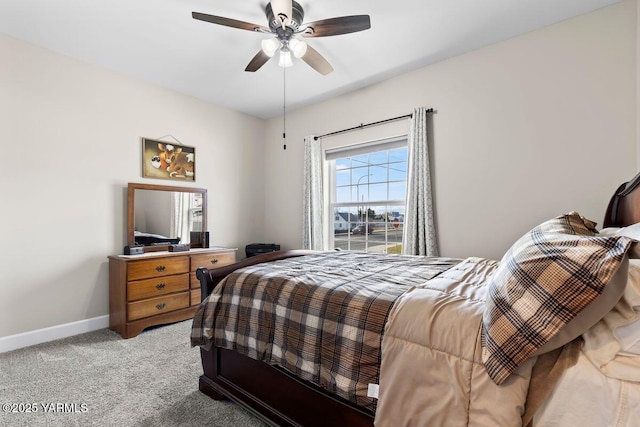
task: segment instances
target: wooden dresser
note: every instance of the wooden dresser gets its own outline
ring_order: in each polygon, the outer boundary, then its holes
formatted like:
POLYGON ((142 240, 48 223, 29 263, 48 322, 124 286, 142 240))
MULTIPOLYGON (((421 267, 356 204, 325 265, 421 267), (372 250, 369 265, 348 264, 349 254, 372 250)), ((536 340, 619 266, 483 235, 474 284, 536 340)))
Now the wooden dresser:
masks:
POLYGON ((196 277, 196 269, 200 267, 219 267, 234 263, 236 259, 236 249, 220 248, 199 248, 184 252, 153 252, 140 255, 123 255, 109 256, 109 289, 110 329, 119 333, 124 339, 136 336, 144 329, 151 326, 175 322, 192 318, 200 302, 200 284, 196 277))

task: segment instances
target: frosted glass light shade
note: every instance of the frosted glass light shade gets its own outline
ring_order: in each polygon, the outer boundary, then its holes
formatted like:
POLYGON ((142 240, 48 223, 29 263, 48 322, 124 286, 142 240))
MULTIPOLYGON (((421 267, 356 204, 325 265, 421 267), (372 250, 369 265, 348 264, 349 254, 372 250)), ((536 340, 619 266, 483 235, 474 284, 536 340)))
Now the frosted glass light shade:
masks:
POLYGON ((296 58, 300 58, 304 56, 306 54, 307 50, 307 43, 303 41, 296 39, 292 38, 289 42, 289 47, 290 49, 293 53, 296 58))
POLYGON ((281 50, 280 52, 279 61, 278 65, 281 67, 285 67, 284 68, 293 66, 293 62, 291 56, 291 52, 287 50, 281 50))
POLYGON ((271 39, 266 39, 261 42, 262 49, 265 54, 271 58, 280 47, 280 42, 275 38, 269 38, 271 39))

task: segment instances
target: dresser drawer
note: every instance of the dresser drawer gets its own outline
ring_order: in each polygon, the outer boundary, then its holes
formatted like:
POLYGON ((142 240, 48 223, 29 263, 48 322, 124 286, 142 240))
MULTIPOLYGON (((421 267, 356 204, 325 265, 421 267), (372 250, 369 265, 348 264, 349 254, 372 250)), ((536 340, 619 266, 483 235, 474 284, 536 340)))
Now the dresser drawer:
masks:
POLYGON ((190 275, 190 285, 191 289, 200 289, 200 282, 197 277, 195 272, 191 272, 190 275))
POLYGON ((192 290, 190 291, 191 299, 191 306, 198 305, 201 303, 201 290, 197 289, 199 290, 192 290))
POLYGON ((129 321, 135 320, 160 314, 184 308, 189 307, 190 303, 190 292, 183 292, 178 294, 174 294, 127 303, 127 316, 129 321))
POLYGON ((129 282, 127 288, 127 300, 132 301, 183 291, 189 290, 189 273, 184 273, 184 274, 160 277, 149 279, 145 279, 137 281, 129 282))
POLYGON ((211 268, 215 268, 227 265, 234 263, 236 259, 235 252, 223 252, 221 253, 214 253, 194 255, 191 256, 191 271, 194 272, 200 267, 211 268))
POLYGON ((155 277, 185 273, 189 272, 189 256, 179 256, 181 257, 176 257, 129 262, 128 269, 127 280, 130 281, 155 277))

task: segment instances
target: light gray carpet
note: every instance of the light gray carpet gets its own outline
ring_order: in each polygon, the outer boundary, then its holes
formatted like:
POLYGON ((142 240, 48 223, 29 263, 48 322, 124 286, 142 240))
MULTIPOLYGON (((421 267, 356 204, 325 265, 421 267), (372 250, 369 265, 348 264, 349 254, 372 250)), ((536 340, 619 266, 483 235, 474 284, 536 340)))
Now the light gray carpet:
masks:
POLYGON ((266 425, 238 405, 228 401, 215 401, 198 391, 198 378, 202 372, 199 349, 190 347, 189 340, 191 320, 148 330, 136 337, 126 340, 108 329, 101 330, 6 353, 0 355, 0 426, 218 426, 249 427, 266 425), (37 408, 37 413, 8 413, 6 404, 29 404, 15 409, 37 408), (73 412, 44 412, 52 407, 73 412))

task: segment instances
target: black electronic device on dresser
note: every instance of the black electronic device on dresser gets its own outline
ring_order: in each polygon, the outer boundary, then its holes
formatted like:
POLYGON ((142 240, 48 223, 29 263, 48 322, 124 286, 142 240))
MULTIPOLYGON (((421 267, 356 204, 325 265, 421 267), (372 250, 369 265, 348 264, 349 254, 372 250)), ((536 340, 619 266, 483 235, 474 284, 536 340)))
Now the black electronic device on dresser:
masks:
POLYGON ((250 257, 265 253, 272 252, 280 250, 280 245, 272 243, 252 243, 245 246, 246 257, 250 257))
POLYGON ((139 255, 144 253, 144 246, 137 246, 139 245, 131 246, 128 245, 124 247, 124 255, 139 255))

